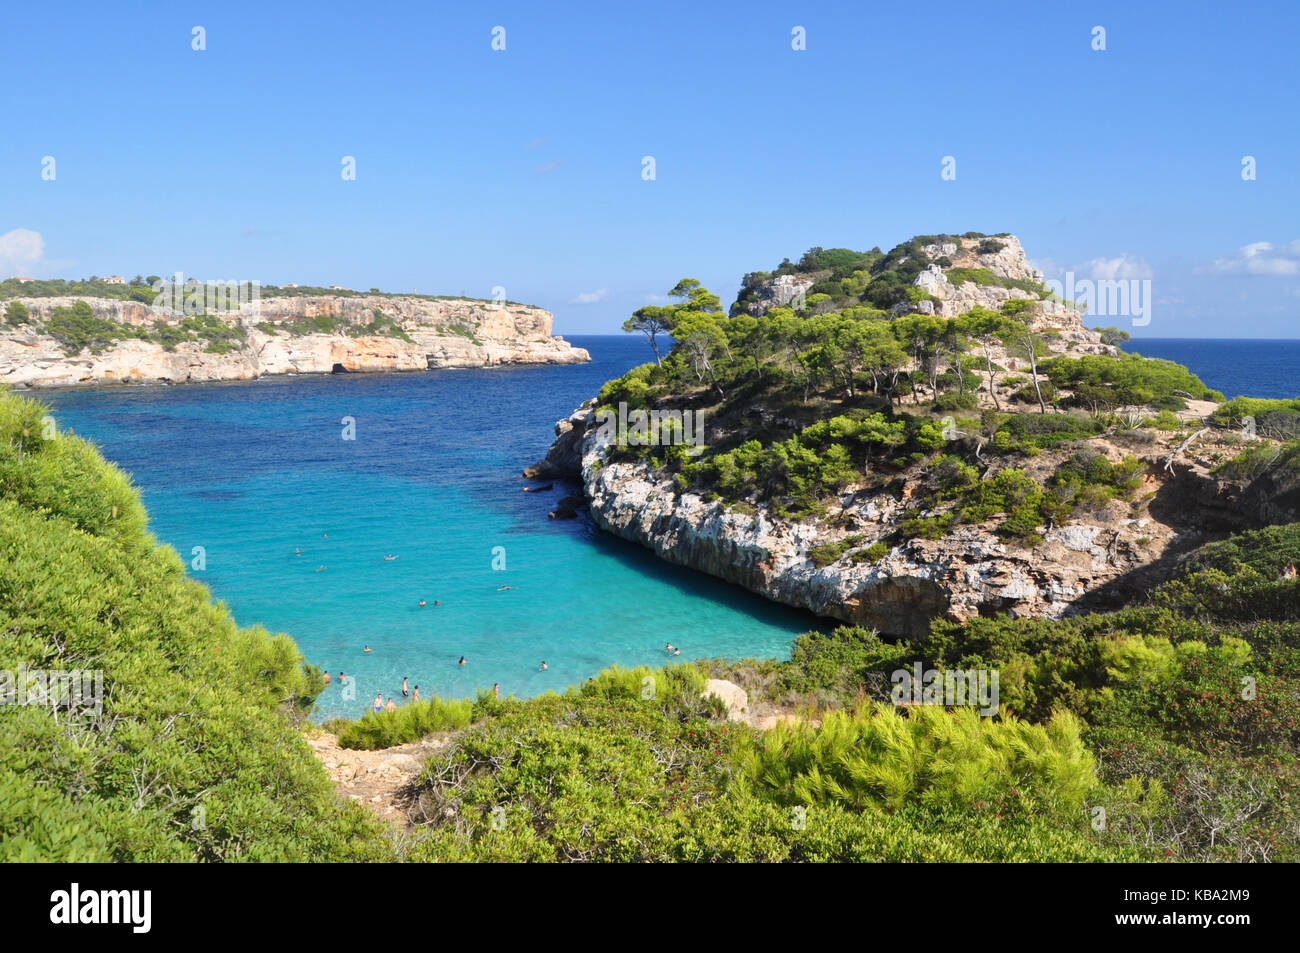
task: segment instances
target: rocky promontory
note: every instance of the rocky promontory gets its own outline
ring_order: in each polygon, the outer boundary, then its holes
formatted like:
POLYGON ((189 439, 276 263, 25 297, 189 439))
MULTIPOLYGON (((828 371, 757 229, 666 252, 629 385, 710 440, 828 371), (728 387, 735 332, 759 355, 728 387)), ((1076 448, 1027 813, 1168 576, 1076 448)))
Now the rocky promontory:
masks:
MULTIPOLYGON (((707 443, 745 453, 725 463, 734 469, 774 445, 793 446, 802 431, 834 418, 838 427, 871 418, 882 431, 894 420, 933 421, 951 431, 940 451, 868 463, 819 502, 820 512, 792 515, 787 505, 745 488, 727 495, 649 454, 628 454, 609 426, 595 426, 595 399, 556 424, 556 438, 547 455, 524 476, 577 481, 597 527, 654 551, 662 559, 713 575, 781 603, 897 636, 917 636, 936 618, 960 621, 989 614, 1056 619, 1071 613, 1127 604, 1165 578, 1187 552, 1229 531, 1300 517, 1295 478, 1279 482, 1276 473, 1243 480, 1224 476, 1219 464, 1241 450, 1239 435, 1205 425, 1217 405, 1210 400, 1175 400, 1182 410, 1162 412, 1157 428, 1151 406, 1110 406, 1104 425, 1096 403, 1108 399, 1106 385, 1078 403, 1039 369, 1038 380, 1016 344, 1023 331, 954 363, 949 379, 978 370, 981 380, 950 406, 930 402, 956 399, 956 390, 934 390, 935 373, 908 357, 910 400, 846 398, 842 374, 817 398, 778 388, 771 398, 719 398, 720 386, 702 373, 695 393, 681 392, 705 345, 688 354, 676 379, 653 370, 637 379, 639 388, 670 380, 658 407, 709 406, 707 443), (1025 485, 1069 499, 1061 518, 1032 521, 1013 532, 968 502, 1003 470, 1025 485), (1022 421, 1020 433, 1076 428, 1078 438, 1027 444, 1023 454, 1002 444, 1007 420, 1022 421), (1105 489, 1093 476, 1062 490, 1059 475, 1073 467, 1104 473, 1123 471, 1122 490, 1105 489), (960 463, 968 472, 965 505, 944 494, 942 482, 960 463)), ((1040 364, 1055 359, 1125 362, 1072 308, 1053 306, 1033 290, 1039 279, 1013 235, 963 251, 959 245, 924 247, 930 263, 916 275, 910 312, 952 319, 975 308, 1018 315, 1038 341, 1040 364), (963 281, 977 267, 994 280, 963 281)), ((781 276, 737 311, 759 317, 791 293, 793 278, 781 276)), ((760 360, 736 379, 759 394, 760 360)), ((865 322, 890 322, 876 311, 865 322)))
POLYGON ((35 387, 120 383, 172 383, 251 379, 267 375, 472 368, 512 365, 581 363, 591 360, 588 353, 551 334, 553 314, 535 306, 469 300, 358 294, 267 297, 215 315, 189 316, 136 301, 105 298, 39 297, 7 299, 6 323, 0 329, 0 384, 35 387))

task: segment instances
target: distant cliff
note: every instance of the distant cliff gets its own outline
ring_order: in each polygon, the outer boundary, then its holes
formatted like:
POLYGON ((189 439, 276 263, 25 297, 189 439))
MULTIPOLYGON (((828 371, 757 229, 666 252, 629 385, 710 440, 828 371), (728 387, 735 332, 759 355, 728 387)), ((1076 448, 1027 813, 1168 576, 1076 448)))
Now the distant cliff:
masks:
POLYGON ((217 315, 185 315, 134 301, 103 298, 40 297, 5 300, 5 323, 0 329, 0 383, 36 387, 96 384, 112 382, 169 383, 249 379, 271 374, 387 371, 589 362, 589 353, 551 334, 553 314, 537 307, 460 299, 437 299, 382 295, 269 297, 217 315))

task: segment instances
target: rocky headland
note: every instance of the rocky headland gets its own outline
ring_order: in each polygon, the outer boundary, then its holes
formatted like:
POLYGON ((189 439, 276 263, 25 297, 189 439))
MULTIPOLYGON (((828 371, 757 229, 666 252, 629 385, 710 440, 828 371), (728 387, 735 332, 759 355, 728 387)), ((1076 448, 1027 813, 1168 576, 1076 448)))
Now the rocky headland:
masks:
MULTIPOLYGON (((979 434, 955 434, 948 452, 967 458, 986 482, 1011 464, 1045 487, 1062 464, 1081 451, 1112 462, 1140 460, 1133 493, 1125 498, 1097 498, 1060 523, 1049 519, 1021 539, 1009 539, 996 520, 958 519, 942 534, 917 534, 907 528, 952 509, 937 501, 929 461, 905 467, 887 486, 862 474, 840 487, 819 515, 793 517, 757 494, 737 502, 688 486, 654 459, 628 459, 616 449, 609 428, 594 426, 595 398, 555 425, 556 438, 545 459, 525 471, 526 478, 575 480, 598 528, 650 549, 663 559, 716 576, 778 602, 896 636, 921 636, 936 617, 959 621, 983 615, 1050 618, 1129 603, 1168 576, 1185 553, 1228 532, 1300 518, 1300 482, 1294 474, 1233 479, 1217 471, 1219 462, 1241 449, 1236 435, 1201 426, 1217 404, 1191 399, 1164 431, 1137 424, 1140 408, 1127 408, 1133 427, 1118 426, 1018 459, 993 459, 979 434)), ((947 280, 949 269, 978 266, 1008 280, 1039 280, 1014 236, 1000 236, 996 253, 984 255, 951 247, 926 248, 946 261, 920 270, 914 286, 926 289, 925 314, 952 317, 978 307, 994 310, 1017 298, 1041 303, 1041 296, 1018 288, 947 280)), ((1027 323, 1049 343, 1052 356, 1114 356, 1117 352, 1071 308, 1036 308, 1027 323)), ((759 402, 737 415, 715 407, 708 442, 729 441, 738 415, 779 437, 817 420, 816 414, 790 422, 788 401, 776 410, 759 402)), ((789 302, 791 290, 810 276, 780 276, 739 312, 757 316, 789 302)), ((995 345, 986 358, 995 365, 994 384, 1024 382, 1029 367, 1006 346, 995 345)), ((993 413, 993 399, 982 384, 975 410, 993 413)), ((916 400, 938 397, 917 374, 916 400)), ((1025 415, 1041 411, 1031 394, 1025 415)), ((984 372, 984 353, 971 371, 984 372)))
POLYGON ((11 309, 15 301, 28 315, 22 319, 9 317, 0 329, 0 384, 39 387, 117 383, 173 383, 254 379, 266 375, 474 368, 508 365, 583 363, 590 354, 552 334, 553 314, 538 307, 481 301, 384 295, 262 297, 237 309, 198 319, 136 301, 105 298, 19 297, 2 302, 11 309))

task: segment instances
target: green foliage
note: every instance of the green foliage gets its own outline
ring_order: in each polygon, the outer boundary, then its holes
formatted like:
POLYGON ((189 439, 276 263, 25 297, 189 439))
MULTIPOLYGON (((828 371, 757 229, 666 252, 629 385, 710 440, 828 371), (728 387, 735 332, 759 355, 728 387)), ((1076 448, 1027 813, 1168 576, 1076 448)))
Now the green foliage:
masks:
POLYGON ((30 318, 30 310, 20 301, 12 301, 6 307, 4 313, 4 320, 6 325, 14 327, 19 326, 28 322, 30 318))
POLYGON ((1292 400, 1282 400, 1238 397, 1219 406, 1208 420, 1215 426, 1234 429, 1242 428, 1248 423, 1252 423, 1255 434, 1280 440, 1292 440, 1300 438, 1300 398, 1292 400))
POLYGON ((1129 332, 1112 326, 1094 328, 1093 330, 1099 334, 1105 344, 1115 346, 1126 342, 1130 340, 1131 336, 1129 332))
POLYGON ((134 326, 96 317, 91 306, 82 300, 78 300, 71 307, 61 306, 52 310, 44 321, 43 331, 57 340, 67 353, 75 355, 86 349, 97 354, 118 341, 131 338, 148 339, 148 331, 134 326))
POLYGON ((1175 410, 1185 406, 1182 395, 1198 400, 1223 400, 1223 395, 1208 388, 1186 368, 1171 361, 1145 358, 1135 354, 1124 354, 1119 356, 1087 355, 1077 358, 1059 357, 1041 365, 1055 387, 1073 390, 1072 404, 1097 410, 1125 405, 1161 405, 1175 410))
POLYGON ((392 711, 368 712, 360 719, 341 726, 337 734, 340 747, 350 749, 381 749, 418 740, 431 733, 466 728, 472 720, 473 703, 468 700, 447 700, 434 697, 410 703, 392 711))
POLYGON ((1078 719, 1066 712, 1057 713, 1044 726, 1034 725, 1014 718, 984 719, 972 708, 945 709, 930 705, 912 706, 904 717, 885 704, 871 703, 854 711, 830 711, 816 730, 805 724, 779 724, 758 740, 741 740, 736 755, 740 784, 784 804, 838 804, 857 810, 896 810, 910 805, 938 811, 959 810, 970 815, 985 812, 1020 818, 1043 817, 1076 826, 1085 797, 1094 785, 1094 760, 1080 739, 1078 719))

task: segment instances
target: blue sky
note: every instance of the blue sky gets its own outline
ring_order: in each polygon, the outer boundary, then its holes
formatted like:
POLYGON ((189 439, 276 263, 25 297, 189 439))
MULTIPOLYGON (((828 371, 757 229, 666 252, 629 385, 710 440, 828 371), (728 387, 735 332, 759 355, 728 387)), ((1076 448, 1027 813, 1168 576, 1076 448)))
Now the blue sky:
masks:
POLYGON ((0 273, 58 277, 146 273, 490 296, 493 286, 555 312, 558 333, 613 333, 627 315, 689 274, 731 301, 745 272, 770 268, 814 245, 887 248, 919 232, 1014 231, 1047 273, 1152 278, 1152 320, 1135 337, 1300 337, 1300 139, 1294 70, 1300 3, 981 3, 338 4, 164 3, 9 4, 0 44, 6 71, 0 158, 0 273), (1256 158, 1257 180, 1242 181, 1242 156, 1256 158), (356 181, 342 180, 342 157, 356 157, 356 181), (945 155, 956 157, 956 180, 939 176, 945 155), (505 51, 492 50, 492 27, 505 26, 505 51), (656 179, 642 180, 642 156, 655 157, 656 179), (206 50, 192 50, 192 27, 206 29, 206 50), (1106 27, 1106 51, 1091 49, 1096 25, 1106 27), (805 27, 806 50, 791 49, 793 27, 805 27), (55 180, 41 179, 43 156, 55 157, 55 180))

